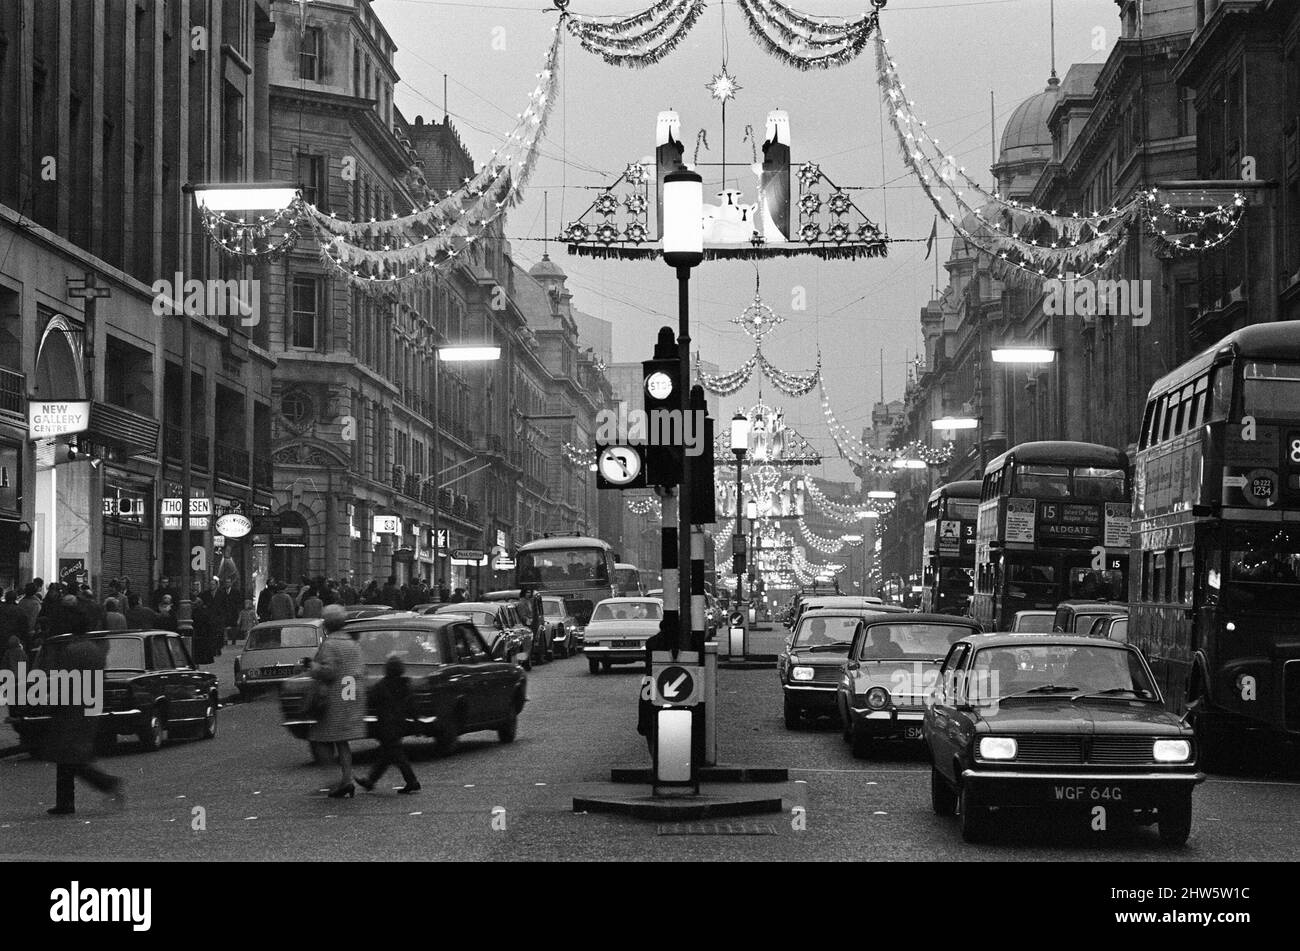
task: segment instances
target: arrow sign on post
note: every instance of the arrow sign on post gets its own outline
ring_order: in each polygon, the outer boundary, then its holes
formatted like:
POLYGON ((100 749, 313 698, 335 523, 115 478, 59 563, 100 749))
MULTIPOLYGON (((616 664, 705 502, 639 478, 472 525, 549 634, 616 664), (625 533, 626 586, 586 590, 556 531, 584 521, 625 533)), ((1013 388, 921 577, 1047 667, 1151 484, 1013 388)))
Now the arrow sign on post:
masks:
POLYGON ((656 669, 655 684, 658 704, 682 706, 699 703, 698 689, 702 680, 700 668, 683 666, 679 664, 670 664, 656 669))

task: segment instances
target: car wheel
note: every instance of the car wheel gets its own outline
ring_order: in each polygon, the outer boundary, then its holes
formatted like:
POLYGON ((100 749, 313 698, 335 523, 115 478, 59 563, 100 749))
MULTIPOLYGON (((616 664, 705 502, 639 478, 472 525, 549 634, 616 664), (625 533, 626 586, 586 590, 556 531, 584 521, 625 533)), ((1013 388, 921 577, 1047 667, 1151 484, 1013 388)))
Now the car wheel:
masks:
POLYGON ((600 674, 600 665, 597 660, 588 658, 588 663, 590 674, 595 675, 600 674))
POLYGON ((500 742, 504 744, 512 743, 516 739, 518 728, 518 712, 512 709, 509 719, 504 722, 497 730, 497 734, 500 742))
POLYGON ((972 803, 968 785, 963 784, 960 791, 958 805, 958 810, 961 834, 964 841, 974 844, 987 840, 989 816, 988 808, 972 803))
POLYGON ((873 749, 873 739, 867 734, 857 729, 851 729, 851 745, 852 753, 855 759, 868 759, 872 755, 873 749))
POLYGON ((450 755, 458 746, 460 733, 461 719, 458 712, 452 712, 447 716, 435 735, 435 749, 438 754, 444 756, 450 755))
POLYGON ((784 722, 786 729, 791 730, 799 729, 801 725, 801 709, 787 698, 784 702, 783 706, 784 722))
POLYGON ((930 787, 933 812, 938 816, 949 817, 955 814, 957 806, 957 796, 937 768, 932 766, 930 787))
POLYGON ((1160 806, 1157 811, 1158 834, 1162 843, 1170 847, 1182 847, 1190 836, 1192 817, 1192 803, 1190 794, 1169 801, 1160 806))
POLYGON ((215 698, 209 700, 209 705, 206 713, 201 735, 203 739, 212 739, 216 737, 217 730, 218 705, 215 698))
POLYGON ((162 716, 155 710, 151 715, 148 723, 145 728, 138 733, 138 738, 146 751, 156 751, 162 746, 166 735, 165 725, 162 716))

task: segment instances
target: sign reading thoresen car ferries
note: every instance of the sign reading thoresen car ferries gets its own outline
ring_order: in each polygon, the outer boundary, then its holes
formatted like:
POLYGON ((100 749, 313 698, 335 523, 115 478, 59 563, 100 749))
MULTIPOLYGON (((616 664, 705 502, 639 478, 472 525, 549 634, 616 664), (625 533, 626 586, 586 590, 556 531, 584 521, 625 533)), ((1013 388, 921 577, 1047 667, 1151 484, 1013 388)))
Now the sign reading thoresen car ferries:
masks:
POLYGON ((90 401, 72 401, 50 402, 30 401, 28 407, 29 439, 42 439, 77 433, 87 430, 89 425, 90 401))

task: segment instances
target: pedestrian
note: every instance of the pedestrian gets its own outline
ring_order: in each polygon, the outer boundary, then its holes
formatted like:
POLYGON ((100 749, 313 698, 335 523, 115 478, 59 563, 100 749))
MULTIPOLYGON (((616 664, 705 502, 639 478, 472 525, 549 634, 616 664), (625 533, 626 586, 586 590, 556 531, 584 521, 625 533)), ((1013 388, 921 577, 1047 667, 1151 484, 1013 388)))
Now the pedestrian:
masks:
POLYGON ((326 634, 312 665, 311 674, 323 687, 325 703, 322 717, 310 729, 308 738, 311 742, 333 745, 341 770, 340 782, 328 792, 329 798, 352 798, 355 794, 350 741, 364 739, 366 734, 365 720, 366 708, 364 670, 359 644, 344 631, 346 612, 341 605, 330 605, 322 614, 326 634))
POLYGON ((108 612, 107 603, 110 600, 117 601, 120 605, 124 604, 125 598, 122 583, 119 579, 112 579, 109 583, 109 590, 104 600, 103 607, 104 612, 108 612))
POLYGON ((19 606, 16 589, 10 589, 4 593, 3 599, 0 603, 0 644, 7 644, 10 636, 16 636, 21 640, 26 639, 30 631, 28 614, 19 606))
POLYGON ((278 588, 278 582, 273 578, 269 578, 267 582, 258 595, 256 606, 258 621, 272 620, 271 600, 278 588))
POLYGON ((165 592, 159 601, 154 623, 159 630, 174 631, 178 629, 176 613, 176 607, 171 594, 165 592))
POLYGON ((407 721, 416 717, 415 701, 402 659, 395 654, 388 657, 385 664, 385 675, 369 694, 368 708, 376 718, 376 737, 380 744, 378 756, 367 777, 358 777, 356 783, 371 792, 390 766, 395 766, 400 772, 406 784, 398 792, 406 794, 417 792, 421 786, 404 751, 402 743, 407 721))
POLYGON ((466 601, 466 589, 463 587, 456 587, 450 599, 450 603, 462 603, 466 601))
POLYGON ((24 588, 24 595, 18 602, 19 607, 23 610, 28 619, 28 629, 24 638, 26 646, 30 646, 32 635, 36 628, 36 623, 41 611, 42 605, 37 586, 34 580, 26 584, 24 588))
POLYGON ((46 639, 63 634, 72 633, 85 633, 90 630, 85 612, 81 608, 77 598, 74 594, 69 593, 62 596, 48 612, 42 611, 48 620, 44 635, 46 639))
POLYGON ((258 614, 254 608, 252 599, 246 599, 244 610, 239 614, 236 628, 239 640, 246 640, 249 633, 259 622, 258 614))
POLYGON ((86 617, 87 631, 103 630, 105 621, 104 614, 89 585, 82 583, 76 597, 79 608, 86 617))
POLYGON ((124 616, 129 630, 152 630, 158 622, 157 616, 154 611, 141 603, 139 594, 132 592, 127 595, 127 609, 124 616))
MULTIPOLYGON (((69 815, 75 813, 75 780, 79 778, 107 795, 120 806, 124 805, 123 784, 120 779, 101 770, 93 764, 99 719, 88 715, 85 706, 65 703, 55 705, 42 748, 44 758, 56 764, 56 804, 47 811, 52 815, 69 815)), ((70 672, 79 678, 82 671, 102 671, 105 666, 104 654, 99 644, 92 638, 73 637, 59 656, 59 673, 70 672)), ((79 614, 75 606, 76 596, 68 595, 75 604, 69 609, 79 614)))
POLYGON ((296 605, 293 598, 285 589, 285 584, 281 582, 276 584, 276 589, 270 601, 270 611, 272 620, 293 619, 296 615, 296 605))
POLYGON ((17 677, 19 670, 19 664, 27 662, 27 654, 18 635, 12 633, 8 638, 3 654, 0 658, 0 669, 10 670, 17 677))
POLYGON ((339 589, 338 593, 340 603, 346 606, 351 606, 357 604, 360 598, 357 591, 353 586, 351 582, 351 574, 345 576, 339 589))
POLYGON ((302 604, 299 610, 299 616, 303 618, 320 618, 325 605, 320 597, 313 591, 307 597, 303 599, 302 604))
POLYGON ((128 629, 128 623, 124 614, 119 611, 119 600, 110 597, 104 604, 104 629, 112 631, 124 631, 128 629))
POLYGON ((227 575, 222 580, 219 588, 214 595, 212 603, 214 630, 219 641, 234 645, 236 637, 239 613, 243 600, 241 592, 235 587, 233 575, 227 575))
POLYGON ((390 575, 380 593, 380 599, 379 603, 395 608, 404 608, 404 601, 402 593, 397 584, 397 580, 395 575, 390 575))

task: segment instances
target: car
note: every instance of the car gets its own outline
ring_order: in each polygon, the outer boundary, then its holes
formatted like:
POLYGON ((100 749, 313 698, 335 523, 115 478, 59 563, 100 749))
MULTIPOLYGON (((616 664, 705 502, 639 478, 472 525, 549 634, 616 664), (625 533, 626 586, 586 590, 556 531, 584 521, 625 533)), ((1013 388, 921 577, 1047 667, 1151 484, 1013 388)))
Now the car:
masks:
POLYGON ((1026 610, 1015 613, 1010 629, 1010 633, 1048 633, 1052 631, 1055 612, 1050 610, 1026 610))
POLYGON ((542 599, 543 611, 543 618, 555 652, 562 658, 570 657, 575 653, 579 645, 578 625, 575 617, 568 611, 563 598, 543 595, 542 599))
POLYGON ((1128 624, 1128 614, 1118 615, 1104 615, 1096 617, 1088 632, 1088 636, 1105 638, 1124 643, 1128 640, 1127 630, 1128 624))
POLYGON ((260 691, 278 687, 284 680, 303 673, 302 658, 314 656, 324 635, 323 621, 317 617, 266 621, 258 624, 250 630, 240 653, 234 663, 234 679, 241 698, 247 700, 260 691))
POLYGON ((784 722, 787 729, 798 729, 805 714, 830 716, 836 712, 836 686, 840 669, 846 661, 853 636, 861 622, 867 617, 902 611, 881 606, 861 607, 822 608, 805 611, 787 640, 784 650, 778 658, 778 676, 782 685, 784 722))
MULTIPOLYGON (((532 634, 531 615, 531 604, 526 604, 519 589, 506 589, 485 593, 482 600, 489 602, 499 602, 508 604, 513 612, 516 624, 528 628, 532 634)), ((531 639, 532 649, 532 662, 536 664, 544 664, 554 659, 554 652, 549 638, 540 636, 535 633, 531 639)))
MULTIPOLYGON (((103 712, 99 718, 99 740, 109 746, 121 735, 135 735, 145 750, 157 751, 167 739, 183 734, 205 739, 216 737, 219 705, 219 678, 195 665, 181 637, 175 632, 152 630, 110 631, 59 635, 45 640, 32 663, 37 670, 60 670, 61 657, 76 638, 93 640, 105 655, 103 712)), ((38 748, 52 717, 53 708, 39 705, 11 706, 9 721, 25 747, 38 748)))
POLYGON ((1142 653, 1128 644, 1060 633, 1027 635, 993 634, 964 637, 949 648, 922 721, 931 761, 931 794, 933 811, 946 817, 958 813, 962 837, 969 842, 983 841, 990 832, 991 811, 1037 808, 1075 810, 1085 822, 1097 807, 1131 812, 1141 823, 1157 822, 1161 841, 1181 847, 1192 829, 1192 789, 1205 778, 1197 766, 1193 728, 1168 710, 1142 653))
POLYGON ((510 605, 504 602, 460 602, 439 605, 428 613, 434 616, 454 614, 469 618, 478 628, 481 635, 487 640, 490 651, 493 655, 511 659, 530 671, 532 667, 532 632, 525 626, 519 623, 510 605))
POLYGON ((609 670, 613 664, 644 663, 646 641, 657 632, 663 616, 662 600, 648 597, 607 598, 597 604, 584 631, 584 653, 587 658, 590 673, 595 674, 609 670))
POLYGON ((346 611, 346 620, 353 620, 397 613, 401 613, 397 609, 387 605, 358 605, 349 606, 346 611))
POLYGON ((1060 603, 1056 609, 1051 631, 1061 633, 1088 634, 1095 620, 1101 617, 1127 615, 1128 609, 1126 604, 1110 602, 1077 600, 1069 600, 1060 603))
POLYGON ((795 625, 805 612, 819 608, 872 608, 882 606, 881 598, 847 595, 823 595, 808 595, 801 598, 796 609, 791 627, 795 625))
POLYGON ((962 637, 982 633, 978 621, 946 614, 907 613, 876 615, 866 618, 855 633, 845 664, 840 668, 835 698, 845 738, 856 758, 867 758, 876 739, 922 740, 921 729, 926 699, 951 644, 962 637))
MULTIPOLYGON (((527 700, 527 677, 515 662, 491 651, 475 624, 463 616, 451 614, 418 615, 404 613, 348 621, 344 629, 356 638, 361 651, 367 687, 373 687, 383 676, 388 656, 401 656, 413 691, 415 716, 406 721, 405 735, 434 738, 438 753, 452 753, 462 735, 482 731, 495 731, 502 743, 512 743, 517 734, 518 718, 527 700)), ((311 675, 303 674, 285 681, 279 694, 284 727, 297 739, 307 740, 316 720, 305 712, 313 687, 311 675)), ((373 738, 377 720, 368 710, 365 720, 368 734, 373 738)))

